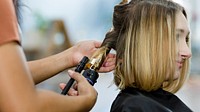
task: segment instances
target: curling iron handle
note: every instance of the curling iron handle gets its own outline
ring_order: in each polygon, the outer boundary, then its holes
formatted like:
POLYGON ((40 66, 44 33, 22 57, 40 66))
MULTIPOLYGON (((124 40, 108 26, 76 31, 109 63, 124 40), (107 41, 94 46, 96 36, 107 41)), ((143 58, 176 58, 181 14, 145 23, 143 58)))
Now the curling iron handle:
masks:
POLYGON ((61 93, 61 94, 66 95, 70 88, 74 82, 75 80, 71 78, 68 82, 67 84, 61 93))
MULTIPOLYGON (((75 70, 75 72, 82 73, 80 72, 84 69, 85 65, 89 60, 89 58, 85 56, 84 56, 80 63, 78 64, 75 70)), ((67 84, 61 93, 61 94, 66 95, 69 90, 73 84, 75 80, 72 78, 68 81, 68 83, 67 84)))

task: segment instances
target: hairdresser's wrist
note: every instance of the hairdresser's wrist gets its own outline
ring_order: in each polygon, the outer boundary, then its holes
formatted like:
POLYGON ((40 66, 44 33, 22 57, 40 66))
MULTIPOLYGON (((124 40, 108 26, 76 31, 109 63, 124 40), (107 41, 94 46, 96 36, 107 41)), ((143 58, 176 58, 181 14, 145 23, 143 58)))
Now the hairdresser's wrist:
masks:
POLYGON ((62 70, 68 69, 75 66, 75 63, 73 57, 73 51, 72 47, 58 54, 54 55, 54 58, 56 67, 62 70))
POLYGON ((80 58, 80 54, 78 50, 80 50, 76 47, 78 46, 74 46, 70 48, 69 48, 68 52, 69 56, 68 55, 68 60, 70 67, 74 67, 75 66, 79 63, 80 59, 79 56, 80 58))

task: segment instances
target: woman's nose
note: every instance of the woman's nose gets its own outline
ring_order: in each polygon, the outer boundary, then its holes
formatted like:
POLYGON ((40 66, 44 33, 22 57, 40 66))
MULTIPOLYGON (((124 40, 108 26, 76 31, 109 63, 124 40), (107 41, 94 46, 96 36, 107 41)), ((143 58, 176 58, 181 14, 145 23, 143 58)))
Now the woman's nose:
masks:
POLYGON ((179 55, 183 58, 187 59, 191 57, 192 55, 191 50, 187 44, 186 42, 182 42, 184 43, 180 44, 179 49, 179 55))

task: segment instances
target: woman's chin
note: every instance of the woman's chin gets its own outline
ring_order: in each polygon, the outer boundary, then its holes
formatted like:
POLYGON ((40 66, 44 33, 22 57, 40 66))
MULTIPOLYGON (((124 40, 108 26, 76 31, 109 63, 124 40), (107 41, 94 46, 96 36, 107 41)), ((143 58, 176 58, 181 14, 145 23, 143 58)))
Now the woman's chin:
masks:
POLYGON ((174 76, 174 80, 177 80, 179 78, 180 74, 180 70, 177 70, 174 76))

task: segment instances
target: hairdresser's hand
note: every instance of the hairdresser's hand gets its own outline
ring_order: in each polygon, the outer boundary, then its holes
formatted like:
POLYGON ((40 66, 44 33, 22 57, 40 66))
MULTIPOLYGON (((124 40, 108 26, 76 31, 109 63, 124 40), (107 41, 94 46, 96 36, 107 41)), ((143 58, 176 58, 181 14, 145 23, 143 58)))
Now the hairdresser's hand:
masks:
MULTIPOLYGON (((82 105, 85 110, 86 111, 87 111, 91 110, 94 105, 96 102, 97 97, 97 93, 95 89, 89 84, 85 77, 78 73, 74 71, 70 70, 67 72, 69 72, 69 76, 75 80, 76 82, 75 86, 73 86, 74 88, 69 91, 68 94, 69 96, 66 97, 77 98, 78 100, 78 102, 82 102, 83 105, 82 105)), ((64 84, 60 84, 60 86, 62 89, 66 86, 64 84)))
POLYGON ((115 68, 115 64, 116 58, 115 54, 110 54, 112 53, 108 54, 103 64, 99 70, 99 72, 107 72, 111 71, 115 68))
MULTIPOLYGON (((70 96, 84 96, 88 98, 88 100, 89 100, 95 103, 97 97, 97 93, 93 86, 91 86, 85 78, 85 77, 78 73, 71 70, 68 71, 70 77, 74 79, 75 79, 76 82, 72 88, 71 87, 67 94, 70 96)), ((61 83, 60 86, 61 89, 63 90, 66 85, 67 84, 61 83)))
MULTIPOLYGON (((90 58, 95 51, 101 46, 101 42, 90 40, 88 41, 83 41, 78 43, 71 48, 72 52, 73 51, 72 55, 73 54, 72 58, 73 66, 76 66, 81 60, 84 56, 86 56, 90 58)), ((108 72, 113 70, 115 66, 115 55, 113 54, 109 54, 106 59, 103 65, 100 69, 99 72, 108 72)))

